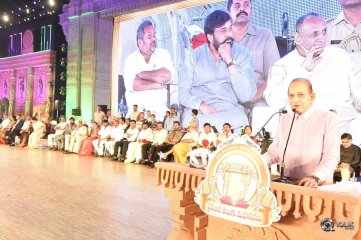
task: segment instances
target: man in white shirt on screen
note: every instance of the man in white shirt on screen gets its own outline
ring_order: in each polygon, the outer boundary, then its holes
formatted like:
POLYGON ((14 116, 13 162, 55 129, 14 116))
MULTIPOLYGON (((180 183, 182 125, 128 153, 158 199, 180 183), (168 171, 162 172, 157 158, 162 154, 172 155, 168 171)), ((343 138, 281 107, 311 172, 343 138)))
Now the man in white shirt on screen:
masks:
POLYGON ((167 90, 165 84, 171 82, 174 72, 173 64, 170 55, 166 49, 156 48, 156 32, 152 22, 148 20, 144 20, 138 28, 136 37, 138 49, 127 57, 124 67, 124 82, 126 90, 125 94, 128 107, 130 110, 132 105, 137 104, 139 105, 140 109, 146 109, 162 113, 168 110, 167 105, 167 90))
POLYGON ((287 106, 287 89, 291 81, 296 78, 305 78, 310 80, 315 91, 318 95, 314 103, 316 108, 326 110, 334 110, 338 114, 341 125, 341 132, 350 132, 357 135, 357 125, 359 125, 361 119, 358 117, 356 109, 353 104, 357 95, 353 86, 355 76, 352 70, 353 64, 349 56, 345 50, 339 48, 325 47, 327 31, 326 22, 318 13, 309 13, 299 18, 296 24, 296 28, 295 39, 296 49, 294 50, 278 61, 271 67, 266 89, 264 93, 264 96, 269 106, 278 109, 283 108, 287 106))

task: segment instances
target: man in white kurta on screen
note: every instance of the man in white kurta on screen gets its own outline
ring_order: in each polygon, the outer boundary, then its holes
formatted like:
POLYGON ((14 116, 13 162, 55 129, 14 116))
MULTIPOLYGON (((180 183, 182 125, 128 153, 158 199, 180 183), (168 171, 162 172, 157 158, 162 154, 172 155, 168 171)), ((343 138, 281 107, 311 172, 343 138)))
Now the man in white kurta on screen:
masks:
POLYGON ((216 10, 209 15, 205 20, 204 29, 207 39, 208 44, 205 44, 191 52, 187 58, 183 67, 180 72, 179 87, 179 103, 185 107, 183 114, 182 122, 183 126, 187 126, 191 119, 191 113, 192 109, 196 109, 200 111, 198 117, 200 126, 207 122, 214 126, 218 129, 222 129, 225 118, 236 129, 248 124, 248 120, 245 113, 245 109, 240 103, 249 101, 256 95, 256 84, 250 55, 247 49, 237 44, 233 44, 231 16, 228 13, 220 10, 216 10))
POLYGON ((125 94, 127 103, 129 110, 134 104, 138 104, 139 108, 149 110, 158 114, 163 113, 168 110, 167 105, 167 93, 166 84, 170 83, 174 73, 174 69, 170 54, 166 49, 157 48, 155 27, 151 21, 145 19, 138 28, 136 38, 138 49, 128 56, 125 62, 124 69, 124 82, 126 90, 125 94))
POLYGON ((341 129, 340 134, 344 132, 348 132, 355 135, 355 139, 358 139, 359 131, 359 127, 361 123, 361 118, 358 116, 356 106, 358 94, 354 79, 356 76, 353 70, 354 63, 344 49, 326 46, 327 27, 326 22, 318 13, 309 13, 302 16, 297 20, 295 38, 296 49, 291 52, 279 60, 271 67, 264 96, 269 106, 279 109, 287 106, 287 89, 291 81, 295 78, 306 78, 310 80, 317 95, 314 104, 315 107, 326 110, 335 110, 340 119, 341 129))
POLYGON ((268 164, 282 163, 283 157, 285 164, 285 176, 294 179, 298 179, 297 184, 314 188, 318 185, 324 182, 332 182, 334 172, 340 160, 339 133, 339 120, 335 112, 324 110, 318 110, 313 106, 314 101, 317 96, 313 91, 312 86, 309 80, 300 78, 301 79, 294 79, 289 86, 288 93, 288 101, 290 106, 294 111, 281 116, 276 136, 267 151, 263 156, 268 164), (291 127, 294 114, 295 118, 289 139, 286 152, 284 153, 289 132, 291 127))

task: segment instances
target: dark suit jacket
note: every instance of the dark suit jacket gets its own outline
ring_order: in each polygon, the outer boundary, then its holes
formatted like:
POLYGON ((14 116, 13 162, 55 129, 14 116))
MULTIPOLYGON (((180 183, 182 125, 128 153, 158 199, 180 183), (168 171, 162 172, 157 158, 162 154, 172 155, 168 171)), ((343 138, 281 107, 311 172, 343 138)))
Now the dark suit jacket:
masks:
POLYGON ((12 129, 10 134, 13 134, 18 135, 24 123, 24 120, 20 120, 13 128, 14 129, 12 129))

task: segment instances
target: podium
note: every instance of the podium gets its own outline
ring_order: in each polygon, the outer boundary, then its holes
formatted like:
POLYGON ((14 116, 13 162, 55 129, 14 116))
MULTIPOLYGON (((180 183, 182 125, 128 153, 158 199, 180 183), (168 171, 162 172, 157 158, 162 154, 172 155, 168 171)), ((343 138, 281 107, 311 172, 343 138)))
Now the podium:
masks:
POLYGON ((248 240, 253 239, 262 240, 307 240, 334 239, 351 240, 361 239, 361 197, 356 195, 332 192, 316 189, 278 183, 271 183, 271 190, 276 196, 278 204, 282 208, 280 221, 275 223, 268 227, 252 227, 210 216, 204 213, 194 201, 195 192, 197 187, 206 176, 206 172, 204 170, 189 168, 187 164, 182 164, 159 162, 155 165, 157 169, 156 180, 156 184, 164 188, 164 192, 171 202, 171 209, 173 221, 173 227, 167 239, 191 240, 192 239, 198 240, 243 239, 248 240), (321 221, 325 219, 330 219, 334 223, 332 231, 325 231, 321 226, 321 221), (352 223, 352 229, 344 226, 352 223))

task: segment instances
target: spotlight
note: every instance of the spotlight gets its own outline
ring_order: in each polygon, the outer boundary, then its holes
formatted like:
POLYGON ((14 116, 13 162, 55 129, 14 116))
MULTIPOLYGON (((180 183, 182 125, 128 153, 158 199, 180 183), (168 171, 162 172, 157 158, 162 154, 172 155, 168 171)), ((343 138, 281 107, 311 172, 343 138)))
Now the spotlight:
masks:
POLYGON ((67 46, 64 42, 63 45, 62 43, 60 49, 62 53, 66 53, 67 51, 67 46))
POLYGON ((3 15, 3 20, 4 22, 8 22, 9 20, 9 16, 6 14, 3 15))
POLYGON ((64 96, 65 94, 66 96, 66 88, 63 86, 61 86, 59 90, 59 94, 64 96))
POLYGON ((48 2, 49 6, 54 7, 55 5, 55 1, 53 0, 49 0, 48 2))
POLYGON ((67 76, 66 72, 61 72, 60 75, 60 80, 62 81, 66 81, 67 77, 67 76))
POLYGON ((65 58, 61 58, 60 64, 62 67, 66 67, 67 65, 67 59, 65 58))
POLYGON ((30 12, 30 10, 28 9, 26 9, 26 13, 29 14, 30 12))

